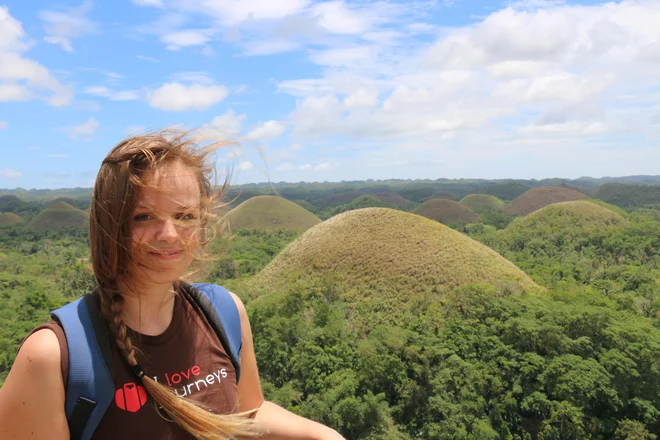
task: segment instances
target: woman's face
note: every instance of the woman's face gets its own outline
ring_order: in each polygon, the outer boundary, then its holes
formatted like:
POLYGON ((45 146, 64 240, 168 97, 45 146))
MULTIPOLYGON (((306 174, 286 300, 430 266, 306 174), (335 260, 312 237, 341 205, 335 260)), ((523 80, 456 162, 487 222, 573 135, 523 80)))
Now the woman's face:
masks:
POLYGON ((168 164, 145 176, 146 186, 138 191, 136 205, 132 218, 132 251, 137 265, 132 272, 136 282, 151 284, 165 284, 178 280, 185 272, 193 260, 193 254, 198 244, 198 234, 200 227, 200 191, 198 183, 190 169, 178 163, 168 164))

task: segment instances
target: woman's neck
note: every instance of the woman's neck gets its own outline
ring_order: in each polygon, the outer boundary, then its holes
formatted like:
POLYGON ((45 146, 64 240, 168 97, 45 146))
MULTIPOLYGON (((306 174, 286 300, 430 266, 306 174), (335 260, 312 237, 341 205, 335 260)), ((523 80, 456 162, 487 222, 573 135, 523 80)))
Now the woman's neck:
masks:
POLYGON ((134 330, 145 335, 155 336, 164 332, 171 323, 173 315, 175 294, 172 283, 166 284, 155 284, 135 285, 131 288, 126 287, 122 288, 120 286, 120 291, 124 300, 122 310, 122 318, 129 327, 134 330))

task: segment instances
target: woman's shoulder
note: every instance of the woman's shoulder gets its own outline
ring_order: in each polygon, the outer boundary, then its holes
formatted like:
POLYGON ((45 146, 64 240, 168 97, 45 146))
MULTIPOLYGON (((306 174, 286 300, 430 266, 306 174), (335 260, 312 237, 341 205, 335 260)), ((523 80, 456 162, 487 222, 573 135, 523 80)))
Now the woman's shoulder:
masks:
POLYGON ((49 369, 58 369, 61 373, 62 378, 65 388, 66 386, 68 371, 68 347, 64 331, 60 324, 56 321, 52 320, 33 329, 23 341, 19 349, 18 355, 30 356, 30 359, 36 359, 41 361, 40 357, 44 355, 48 356, 47 363, 49 364, 42 366, 49 369))

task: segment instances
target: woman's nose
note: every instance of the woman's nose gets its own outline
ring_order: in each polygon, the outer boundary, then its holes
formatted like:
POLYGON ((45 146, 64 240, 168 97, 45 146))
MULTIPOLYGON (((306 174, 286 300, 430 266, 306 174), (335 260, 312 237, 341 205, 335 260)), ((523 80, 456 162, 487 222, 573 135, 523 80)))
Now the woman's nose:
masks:
POLYGON ((178 236, 178 232, 176 227, 171 219, 165 219, 160 222, 160 226, 161 226, 159 230, 156 238, 160 241, 166 242, 170 242, 176 240, 178 236))

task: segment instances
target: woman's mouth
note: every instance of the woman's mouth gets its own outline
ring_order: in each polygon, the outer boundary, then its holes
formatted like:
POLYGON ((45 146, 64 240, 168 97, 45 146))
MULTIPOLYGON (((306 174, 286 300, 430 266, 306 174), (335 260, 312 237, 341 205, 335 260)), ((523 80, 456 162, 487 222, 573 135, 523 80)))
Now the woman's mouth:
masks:
POLYGON ((166 260, 172 260, 177 259, 182 255, 183 251, 181 250, 163 250, 161 251, 150 251, 149 254, 154 257, 159 259, 166 260))

